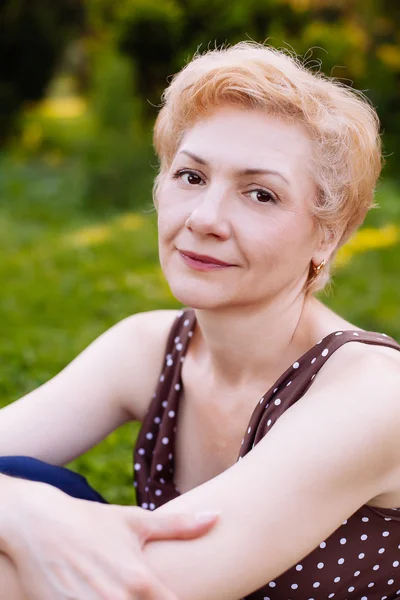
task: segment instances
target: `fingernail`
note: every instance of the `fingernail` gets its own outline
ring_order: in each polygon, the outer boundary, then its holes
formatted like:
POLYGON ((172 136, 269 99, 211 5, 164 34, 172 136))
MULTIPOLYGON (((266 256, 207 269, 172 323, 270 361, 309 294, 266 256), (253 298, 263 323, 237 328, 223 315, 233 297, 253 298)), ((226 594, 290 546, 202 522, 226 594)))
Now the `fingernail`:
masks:
POLYGON ((206 524, 211 522, 215 520, 221 514, 220 511, 203 511, 195 514, 195 519, 197 523, 202 524, 206 524))

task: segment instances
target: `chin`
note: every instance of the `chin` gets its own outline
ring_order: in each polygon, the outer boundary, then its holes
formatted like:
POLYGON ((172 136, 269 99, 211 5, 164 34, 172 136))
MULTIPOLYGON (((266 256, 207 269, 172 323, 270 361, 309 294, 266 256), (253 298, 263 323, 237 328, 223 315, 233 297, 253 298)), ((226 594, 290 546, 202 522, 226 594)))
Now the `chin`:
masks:
POLYGON ((167 282, 174 297, 182 304, 189 307, 199 309, 215 309, 230 305, 231 302, 227 296, 226 291, 216 284, 211 284, 207 282, 189 281, 188 278, 181 277, 179 279, 167 282))

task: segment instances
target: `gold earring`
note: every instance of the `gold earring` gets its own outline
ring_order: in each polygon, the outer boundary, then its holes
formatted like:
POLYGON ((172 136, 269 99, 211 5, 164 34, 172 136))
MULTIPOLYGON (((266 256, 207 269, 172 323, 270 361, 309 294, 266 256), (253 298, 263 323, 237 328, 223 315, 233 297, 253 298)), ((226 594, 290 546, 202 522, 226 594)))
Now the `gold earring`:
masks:
POLYGON ((325 265, 325 259, 323 259, 321 263, 319 265, 315 266, 314 263, 312 263, 314 272, 315 276, 316 274, 317 276, 324 267, 325 265))

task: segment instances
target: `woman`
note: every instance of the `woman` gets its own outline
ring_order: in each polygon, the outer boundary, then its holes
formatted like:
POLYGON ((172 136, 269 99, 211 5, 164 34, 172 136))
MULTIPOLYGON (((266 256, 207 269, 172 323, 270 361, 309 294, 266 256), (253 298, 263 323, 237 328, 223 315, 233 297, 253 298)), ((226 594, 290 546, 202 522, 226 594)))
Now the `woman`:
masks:
POLYGON ((161 265, 175 297, 191 309, 145 313, 130 317, 107 332, 53 380, 1 412, 0 453, 24 455, 59 465, 66 464, 130 418, 144 422, 135 450, 135 484, 141 509, 113 507, 72 498, 49 485, 3 476, 0 481, 9 523, 2 521, 3 579, 8 584, 7 598, 124 598, 178 598, 182 600, 270 600, 323 599, 392 600, 400 595, 400 405, 398 397, 400 345, 383 334, 363 331, 324 306, 312 293, 326 285, 335 252, 360 225, 373 202, 374 189, 382 164, 377 115, 361 95, 321 76, 312 74, 290 57, 261 45, 245 43, 196 57, 171 82, 155 127, 155 145, 162 164, 155 188, 161 265), (200 529, 190 524, 162 531, 159 520, 181 511, 216 511, 200 529), (156 539, 188 536, 191 540, 156 539))

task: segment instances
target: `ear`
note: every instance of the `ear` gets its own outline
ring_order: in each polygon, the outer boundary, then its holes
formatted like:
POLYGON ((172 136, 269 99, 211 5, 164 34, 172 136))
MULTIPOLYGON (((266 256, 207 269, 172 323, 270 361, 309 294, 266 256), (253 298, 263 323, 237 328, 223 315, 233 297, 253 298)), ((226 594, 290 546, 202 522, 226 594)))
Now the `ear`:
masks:
POLYGON ((322 263, 323 259, 327 263, 335 250, 336 250, 338 244, 341 236, 340 232, 329 227, 322 227, 321 225, 319 233, 319 239, 312 257, 313 264, 317 266, 322 263))

